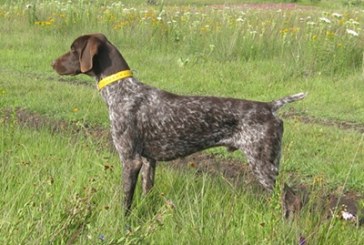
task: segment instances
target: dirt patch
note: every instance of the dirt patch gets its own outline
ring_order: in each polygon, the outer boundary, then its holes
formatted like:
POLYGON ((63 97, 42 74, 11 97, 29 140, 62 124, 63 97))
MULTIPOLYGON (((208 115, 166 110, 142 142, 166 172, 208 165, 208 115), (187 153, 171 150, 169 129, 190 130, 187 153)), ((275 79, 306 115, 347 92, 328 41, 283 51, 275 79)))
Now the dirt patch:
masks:
POLYGON ((216 177, 222 177, 230 186, 235 187, 253 186, 254 189, 258 188, 259 189, 264 190, 256 180, 251 171, 248 164, 235 159, 223 158, 221 156, 200 152, 191 155, 187 157, 168 162, 167 165, 175 169, 188 169, 194 171, 198 174, 206 173, 216 177))
POLYGON ((63 120, 58 120, 50 118, 39 113, 29 111, 26 109, 18 108, 14 110, 8 109, 2 111, 2 118, 5 122, 9 122, 14 121, 21 126, 31 128, 37 130, 46 128, 52 133, 56 133, 69 132, 73 133, 84 132, 89 135, 99 138, 109 138, 109 132, 100 126, 90 125, 86 123, 82 123, 63 120))
POLYGON ((293 108, 292 107, 289 111, 285 112, 281 115, 283 119, 284 118, 293 118, 298 120, 303 123, 310 124, 316 124, 325 126, 338 128, 344 130, 351 130, 356 131, 360 133, 364 133, 364 124, 362 123, 353 122, 347 121, 342 121, 330 119, 327 119, 317 118, 299 113, 293 108))
POLYGON ((364 196, 354 191, 349 191, 343 192, 340 187, 334 191, 322 188, 320 189, 315 188, 302 184, 300 184, 294 187, 284 186, 282 196, 282 206, 283 216, 288 219, 298 217, 303 208, 309 208, 310 213, 320 214, 325 219, 338 219, 352 223, 357 226, 361 226, 364 225, 364 205, 363 207, 364 196))

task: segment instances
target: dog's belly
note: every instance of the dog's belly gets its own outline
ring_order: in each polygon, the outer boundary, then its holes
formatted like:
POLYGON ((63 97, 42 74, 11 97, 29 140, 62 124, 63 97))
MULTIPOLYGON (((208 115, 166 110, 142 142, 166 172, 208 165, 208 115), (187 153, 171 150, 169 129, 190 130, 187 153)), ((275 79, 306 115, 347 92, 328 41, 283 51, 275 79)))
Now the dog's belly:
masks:
POLYGON ((220 146, 223 145, 219 142, 215 142, 215 140, 203 139, 200 138, 196 140, 169 139, 163 140, 162 139, 144 142, 144 146, 142 154, 144 157, 152 159, 159 161, 167 161, 186 156, 202 150, 216 146, 220 146))

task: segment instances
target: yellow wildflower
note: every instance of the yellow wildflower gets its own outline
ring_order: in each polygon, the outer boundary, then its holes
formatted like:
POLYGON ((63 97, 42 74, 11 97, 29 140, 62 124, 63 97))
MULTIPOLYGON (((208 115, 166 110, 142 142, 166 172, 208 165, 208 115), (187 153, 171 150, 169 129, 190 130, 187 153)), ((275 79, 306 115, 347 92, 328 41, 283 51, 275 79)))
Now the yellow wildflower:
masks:
POLYGON ((35 21, 34 23, 35 25, 44 26, 48 26, 52 25, 55 21, 55 19, 51 17, 47 20, 43 21, 35 21))

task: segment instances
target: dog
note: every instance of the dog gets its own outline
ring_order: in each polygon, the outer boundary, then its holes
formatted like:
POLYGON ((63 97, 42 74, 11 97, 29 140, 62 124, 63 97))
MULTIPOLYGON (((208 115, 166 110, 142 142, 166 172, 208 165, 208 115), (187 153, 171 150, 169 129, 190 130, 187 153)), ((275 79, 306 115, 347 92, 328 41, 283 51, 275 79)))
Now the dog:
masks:
POLYGON ((146 194, 153 186, 156 165, 156 161, 167 161, 186 156, 205 149, 218 146, 225 146, 229 151, 241 150, 245 155, 253 172, 257 179, 266 190, 272 191, 278 174, 283 130, 283 121, 276 116, 275 112, 284 105, 304 98, 306 93, 299 93, 269 102, 262 102, 237 99, 206 96, 180 96, 142 83, 134 77, 129 66, 117 48, 101 33, 95 33, 81 36, 74 40, 69 51, 52 62, 53 69, 60 75, 70 75, 85 74, 96 79, 98 89, 108 107, 113 142, 118 153, 123 166, 123 183, 125 215, 130 213, 133 196, 139 172, 141 172, 143 193, 146 194))

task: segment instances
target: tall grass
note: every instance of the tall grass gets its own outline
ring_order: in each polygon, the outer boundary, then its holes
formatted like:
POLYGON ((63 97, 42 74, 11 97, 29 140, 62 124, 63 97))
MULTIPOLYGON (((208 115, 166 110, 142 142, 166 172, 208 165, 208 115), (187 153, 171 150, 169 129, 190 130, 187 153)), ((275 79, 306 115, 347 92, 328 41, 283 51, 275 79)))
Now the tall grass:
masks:
MULTIPOLYGON (((168 51, 177 49, 192 56, 181 60, 181 66, 187 61, 202 62, 206 59, 215 59, 220 62, 277 59, 284 61, 283 67, 288 67, 293 76, 310 75, 318 73, 333 75, 358 70, 362 68, 363 39, 359 36, 363 17, 356 11, 326 12, 304 8, 300 10, 267 10, 233 9, 216 8, 209 6, 201 8, 196 8, 191 6, 170 8, 145 6, 137 9, 133 7, 127 7, 119 2, 102 5, 100 1, 98 9, 94 7, 89 3, 82 1, 76 4, 53 1, 34 4, 15 6, 17 14, 28 18, 29 26, 37 27, 50 34, 57 34, 77 32, 81 26, 83 31, 90 31, 101 30, 111 34, 112 38, 117 40, 122 36, 128 36, 129 45, 141 46, 147 41, 150 48, 168 51)), ((3 8, 0 13, 4 18, 13 18, 11 10, 3 8)))

